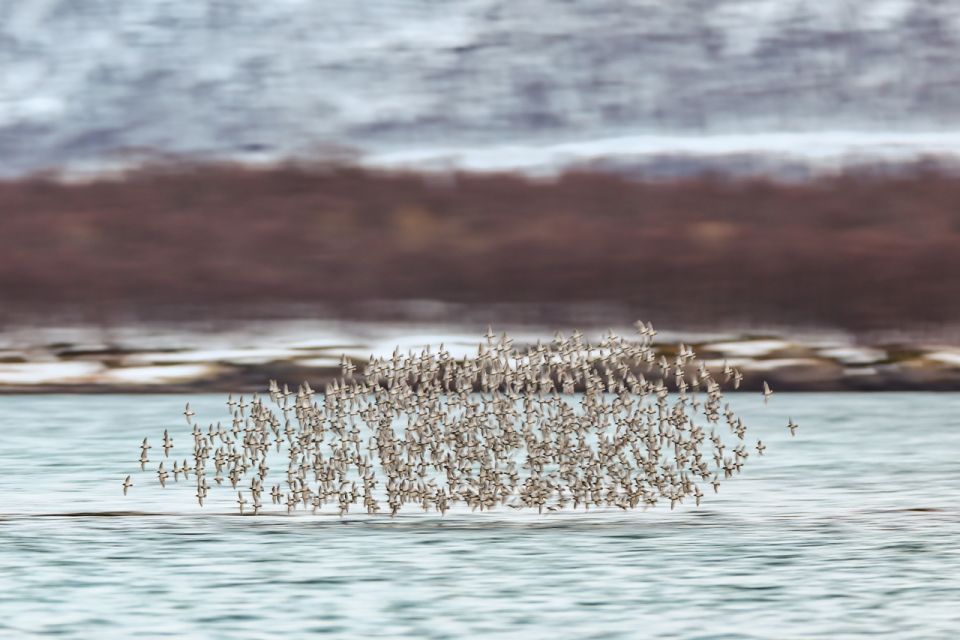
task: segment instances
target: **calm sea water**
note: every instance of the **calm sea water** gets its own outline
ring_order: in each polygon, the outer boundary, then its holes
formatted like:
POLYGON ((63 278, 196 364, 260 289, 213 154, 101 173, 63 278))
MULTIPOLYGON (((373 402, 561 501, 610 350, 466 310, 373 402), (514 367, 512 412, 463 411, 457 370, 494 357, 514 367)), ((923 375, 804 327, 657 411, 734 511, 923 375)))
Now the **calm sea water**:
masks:
POLYGON ((187 483, 161 490, 152 474, 138 474, 135 461, 142 436, 157 440, 165 427, 186 444, 182 407, 188 398, 202 422, 225 416, 221 396, 0 396, 0 637, 274 637, 561 638, 956 638, 960 629, 960 394, 777 394, 768 408, 752 393, 733 398, 734 406, 769 447, 764 458, 752 455, 742 475, 726 483, 700 507, 560 514, 460 513, 444 517, 414 512, 397 516, 274 515, 234 518, 233 491, 213 487, 206 508, 197 508, 187 483), (125 499, 119 482, 130 472, 136 485, 125 499), (789 415, 802 425, 792 440, 784 426, 789 415))

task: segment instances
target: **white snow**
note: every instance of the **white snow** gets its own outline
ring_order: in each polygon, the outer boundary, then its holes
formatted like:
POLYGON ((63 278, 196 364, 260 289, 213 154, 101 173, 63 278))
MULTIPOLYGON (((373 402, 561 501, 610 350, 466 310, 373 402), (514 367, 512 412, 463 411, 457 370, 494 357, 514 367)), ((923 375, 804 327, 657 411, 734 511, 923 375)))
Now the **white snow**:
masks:
POLYGON ((93 362, 28 362, 26 363, 0 363, 0 385, 76 384, 90 382, 92 377, 104 369, 104 364, 93 362))
POLYGON ((824 363, 815 359, 809 358, 781 358, 775 359, 750 361, 742 367, 747 370, 760 371, 770 371, 790 367, 815 367, 823 365, 824 363))
POLYGON ((127 358, 126 362, 130 364, 198 363, 225 362, 240 364, 258 364, 289 359, 298 355, 297 351, 291 349, 269 348, 239 348, 237 349, 199 349, 179 352, 156 352, 138 353, 127 358))
POLYGON ((785 132, 771 131, 762 133, 697 135, 643 135, 593 139, 542 145, 528 144, 493 145, 478 147, 423 148, 375 153, 365 156, 364 162, 372 166, 441 169, 454 168, 481 171, 560 169, 571 164, 599 158, 639 158, 668 154, 712 157, 755 153, 830 165, 851 158, 861 156, 877 160, 906 160, 926 154, 960 157, 960 132, 869 132, 857 131, 785 132))
POLYGON ((930 360, 957 367, 960 367, 960 352, 956 351, 938 351, 936 352, 928 353, 924 356, 930 360))
POLYGON ((716 351, 732 357, 754 358, 761 357, 778 350, 790 347, 790 343, 782 340, 770 339, 764 339, 760 340, 752 340, 721 342, 703 345, 702 350, 716 351))
POLYGON ((103 384, 154 384, 178 382, 186 382, 211 377, 220 369, 215 366, 199 364, 184 364, 182 365, 154 366, 128 367, 110 369, 97 376, 96 382, 103 384))
POLYGON ((881 349, 864 347, 840 347, 824 349, 819 351, 818 355, 850 365, 870 364, 886 359, 887 353, 881 349))

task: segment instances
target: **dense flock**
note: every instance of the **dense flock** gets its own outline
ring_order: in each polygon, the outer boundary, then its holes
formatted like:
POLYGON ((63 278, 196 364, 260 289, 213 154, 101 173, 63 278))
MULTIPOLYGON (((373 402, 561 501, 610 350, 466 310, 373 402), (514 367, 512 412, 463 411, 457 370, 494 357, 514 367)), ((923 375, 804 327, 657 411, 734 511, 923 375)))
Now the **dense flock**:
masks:
MULTIPOLYGON (((382 358, 371 357, 361 372, 346 355, 341 361, 342 377, 317 394, 305 381, 296 392, 271 380, 266 395, 227 399, 230 420, 200 428, 188 403, 183 414, 190 429, 190 453, 181 457, 168 429, 154 446, 145 437, 140 447, 139 468, 152 474, 163 488, 179 482, 190 482, 201 507, 213 486, 234 492, 240 514, 305 511, 344 514, 355 511, 396 514, 406 507, 445 513, 459 503, 473 510, 534 509, 541 513, 565 509, 616 508, 625 510, 668 503, 671 509, 687 500, 699 506, 706 493, 719 491, 721 482, 740 473, 751 454, 762 456, 767 445, 747 437, 747 426, 724 401, 721 386, 738 389, 743 375, 725 362, 711 371, 686 344, 670 349, 654 347, 655 329, 648 323, 636 322, 636 336, 629 340, 610 331, 593 345, 577 330, 568 336, 558 333, 551 342, 515 349, 511 338, 488 329, 474 357, 454 358, 444 346, 382 358)), ((129 474, 122 483, 125 496, 134 484, 129 474)), ((764 403, 773 393, 764 381, 764 403)), ((787 425, 792 436, 798 426, 791 420, 787 425)))

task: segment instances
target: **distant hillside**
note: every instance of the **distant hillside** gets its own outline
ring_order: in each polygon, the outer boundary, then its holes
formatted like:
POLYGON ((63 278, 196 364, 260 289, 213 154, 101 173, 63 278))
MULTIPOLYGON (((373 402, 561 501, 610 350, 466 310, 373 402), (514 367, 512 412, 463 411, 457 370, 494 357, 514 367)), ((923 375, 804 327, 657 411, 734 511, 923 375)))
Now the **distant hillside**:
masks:
POLYGON ((441 146, 587 141, 636 134, 709 136, 723 133, 851 131, 881 132, 952 131, 960 125, 960 10, 955 2, 940 0, 877 0, 867 3, 796 0, 570 0, 466 0, 459 2, 368 0, 361 2, 175 2, 152 0, 122 3, 0 0, 0 175, 16 176, 38 169, 125 160, 144 153, 188 154, 193 157, 243 160, 327 153, 332 146, 367 153, 441 146))
POLYGON ((615 304, 658 322, 711 325, 744 321, 860 328, 902 328, 960 321, 960 179, 927 171, 886 177, 848 174, 790 186, 767 181, 695 180, 641 184, 606 174, 569 173, 554 181, 536 181, 509 175, 382 173, 347 167, 248 169, 223 165, 137 172, 120 179, 68 185, 41 179, 0 183, 0 297, 3 313, 106 315, 122 312, 150 317, 183 313, 224 317, 236 313, 284 313, 294 304, 349 305, 372 300, 436 300, 467 303, 615 304))

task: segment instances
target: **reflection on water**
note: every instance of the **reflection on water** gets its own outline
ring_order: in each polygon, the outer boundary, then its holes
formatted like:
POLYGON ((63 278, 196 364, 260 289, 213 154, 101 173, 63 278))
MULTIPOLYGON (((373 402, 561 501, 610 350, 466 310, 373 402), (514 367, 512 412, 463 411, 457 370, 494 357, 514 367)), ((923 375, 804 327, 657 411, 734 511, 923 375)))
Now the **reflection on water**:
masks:
MULTIPOLYGON (((0 397, 4 436, 0 454, 0 575, 8 588, 0 592, 0 636, 51 633, 74 638, 147 636, 274 637, 279 633, 328 634, 337 637, 564 637, 833 638, 869 635, 910 638, 951 637, 960 625, 960 550, 960 434, 955 425, 960 396, 927 394, 780 394, 764 409, 759 394, 734 396, 733 405, 770 449, 698 508, 546 514, 507 513, 401 514, 397 518, 276 513, 256 518, 234 516, 233 491, 212 487, 208 506, 200 510, 185 483, 161 491, 152 474, 136 473, 136 443, 145 435, 182 432, 182 396, 0 397), (802 424, 797 438, 790 440, 784 426, 789 415, 802 424), (131 496, 124 500, 119 481, 133 472, 131 496)), ((190 397, 201 418, 223 414, 221 396, 190 397)))

